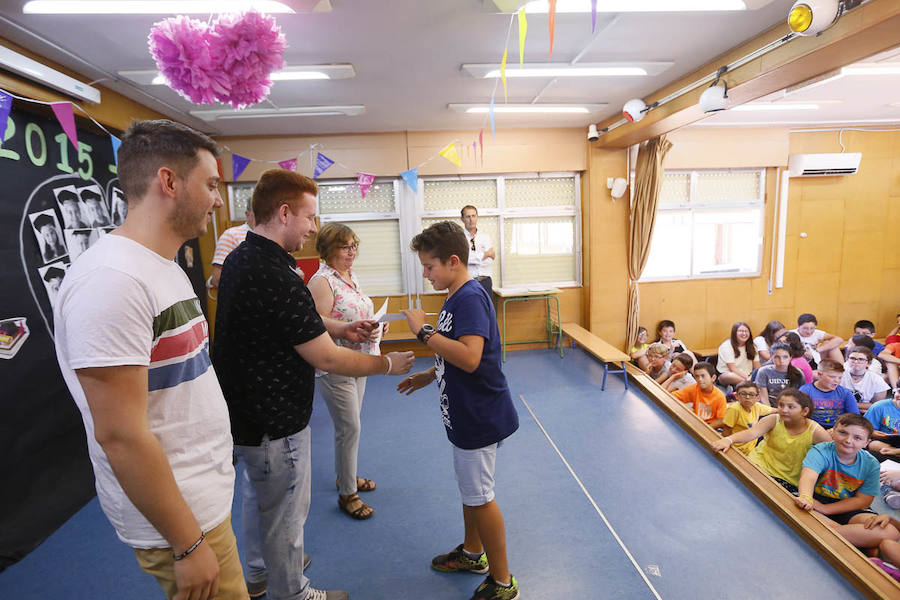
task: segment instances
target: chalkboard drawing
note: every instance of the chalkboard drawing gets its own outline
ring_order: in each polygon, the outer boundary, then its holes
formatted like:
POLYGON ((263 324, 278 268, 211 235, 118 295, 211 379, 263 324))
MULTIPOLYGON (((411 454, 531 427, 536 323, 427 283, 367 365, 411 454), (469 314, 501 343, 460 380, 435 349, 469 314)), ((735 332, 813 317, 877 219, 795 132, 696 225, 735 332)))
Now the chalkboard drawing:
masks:
POLYGON ((99 230, 93 229, 84 229, 68 230, 64 231, 70 258, 72 261, 76 260, 79 256, 99 239, 99 230))
POLYGON ((62 230, 54 210, 52 208, 39 212, 30 214, 29 217, 36 237, 40 247, 42 257, 45 264, 59 259, 67 255, 68 252, 64 243, 62 230))
POLYGON ((0 320, 0 358, 5 359, 12 359, 24 344, 29 335, 29 331, 25 317, 17 317, 0 320))
POLYGON ((55 195, 63 217, 64 227, 67 230, 88 228, 81 200, 74 186, 70 185, 52 190, 55 195))
POLYGON ((82 203, 82 212, 85 218, 86 226, 90 228, 105 227, 112 225, 106 204, 103 199, 100 187, 96 185, 92 185, 78 190, 82 203))
POLYGON ((67 260, 63 260, 45 266, 38 269, 44 284, 51 306, 55 306, 56 298, 62 281, 64 277, 69 264, 67 260))
POLYGON ((112 222, 114 226, 120 226, 124 222, 128 209, 126 200, 122 191, 118 187, 113 187, 110 200, 111 204, 112 222))

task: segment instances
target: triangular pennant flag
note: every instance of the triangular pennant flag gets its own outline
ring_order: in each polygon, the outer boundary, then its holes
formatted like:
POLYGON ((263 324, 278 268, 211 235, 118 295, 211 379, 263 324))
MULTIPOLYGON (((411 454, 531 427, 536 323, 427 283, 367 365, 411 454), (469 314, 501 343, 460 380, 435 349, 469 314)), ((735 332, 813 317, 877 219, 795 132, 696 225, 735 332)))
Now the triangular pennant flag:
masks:
POLYGON ((217 172, 220 180, 225 180, 225 177, 223 168, 221 158, 216 158, 217 168, 217 172))
POLYGON ((492 96, 490 101, 489 110, 489 116, 491 127, 492 134, 492 138, 495 138, 495 131, 494 108, 494 97, 492 96))
POLYGON ((0 90, 0 146, 2 146, 5 135, 9 112, 10 114, 13 97, 10 95, 0 90))
POLYGON ((439 152, 440 155, 461 169, 462 165, 456 146, 456 142, 452 142, 449 144, 439 152))
POLYGON ((479 134, 478 138, 480 150, 482 167, 483 167, 483 147, 484 149, 483 142, 483 129, 479 130, 479 134))
POLYGON ((524 6, 518 10, 518 33, 519 49, 520 67, 523 65, 525 40, 527 31, 527 21, 524 6))
POLYGON ((595 32, 596 28, 597 4, 597 0, 591 0, 592 25, 592 34, 595 32))
POLYGON ((375 179, 375 175, 361 172, 358 172, 357 177, 361 195, 364 200, 369 189, 373 183, 375 179))
POLYGON ((280 168, 291 171, 296 171, 298 159, 296 158, 293 158, 277 162, 280 168))
POLYGON ((76 151, 78 150, 78 144, 77 133, 75 124, 72 104, 68 102, 60 102, 58 103, 51 103, 51 107, 57 119, 76 151))
POLYGON ((122 143, 120 139, 113 135, 110 135, 110 139, 113 152, 114 160, 117 167, 118 163, 118 155, 117 157, 118 150, 122 143))
POLYGON ((501 63, 500 72, 501 79, 503 84, 504 92, 504 101, 508 103, 507 88, 507 84, 505 72, 506 71, 507 55, 507 50, 505 47, 501 63))
POLYGON ((549 0, 548 22, 549 34, 549 58, 553 59, 552 56, 554 41, 554 36, 556 13, 556 8, 557 0, 549 0))
POLYGON ((240 155, 234 152, 232 155, 232 181, 236 181, 251 161, 251 159, 240 155))
POLYGON ((414 193, 417 193, 418 169, 414 168, 409 170, 408 170, 401 173, 401 176, 406 183, 414 193))
POLYGON ((315 162, 313 179, 317 178, 327 169, 334 164, 334 161, 329 158, 322 153, 318 152, 316 158, 316 162, 315 162))

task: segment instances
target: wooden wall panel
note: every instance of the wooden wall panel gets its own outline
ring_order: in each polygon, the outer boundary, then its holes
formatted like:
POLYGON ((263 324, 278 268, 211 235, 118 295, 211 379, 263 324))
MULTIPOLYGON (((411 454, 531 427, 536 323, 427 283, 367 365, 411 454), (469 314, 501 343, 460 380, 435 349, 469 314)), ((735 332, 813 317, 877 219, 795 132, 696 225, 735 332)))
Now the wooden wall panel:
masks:
POLYGON ((665 169, 750 168, 768 166, 787 166, 789 143, 788 129, 781 127, 730 129, 711 127, 692 127, 671 132, 666 138, 674 144, 665 157, 665 169), (711 145, 716 148, 715 154, 708 151, 711 145))

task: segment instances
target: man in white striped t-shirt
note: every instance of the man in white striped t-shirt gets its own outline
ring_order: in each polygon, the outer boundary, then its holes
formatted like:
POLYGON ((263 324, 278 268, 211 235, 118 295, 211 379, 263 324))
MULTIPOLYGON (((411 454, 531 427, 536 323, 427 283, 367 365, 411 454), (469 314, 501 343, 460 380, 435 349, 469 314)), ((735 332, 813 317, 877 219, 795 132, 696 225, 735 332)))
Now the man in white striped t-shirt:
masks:
POLYGON ((248 231, 252 230, 255 223, 252 210, 249 206, 245 213, 246 221, 244 224, 227 229, 217 240, 215 251, 212 260, 212 273, 207 282, 207 287, 213 289, 218 287, 221 271, 226 257, 245 240, 248 231))

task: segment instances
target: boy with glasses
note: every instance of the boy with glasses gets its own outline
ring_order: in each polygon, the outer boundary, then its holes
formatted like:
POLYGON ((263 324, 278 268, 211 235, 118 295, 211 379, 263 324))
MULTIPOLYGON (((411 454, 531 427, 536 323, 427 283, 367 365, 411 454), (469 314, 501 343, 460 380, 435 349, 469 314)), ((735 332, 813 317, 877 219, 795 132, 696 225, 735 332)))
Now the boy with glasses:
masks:
MULTIPOLYGON (((722 435, 726 436, 749 429, 755 425, 761 418, 775 411, 773 407, 760 403, 760 395, 758 386, 754 383, 749 381, 737 383, 735 394, 737 401, 729 404, 726 408, 722 435)), ((756 445, 757 439, 752 441, 733 445, 745 455, 750 453, 756 445)))
POLYGON ((871 404, 885 398, 890 388, 882 378, 871 371, 869 366, 874 358, 873 353, 866 347, 853 347, 848 351, 847 366, 842 377, 840 385, 850 390, 853 394, 861 413, 865 412, 871 404))

